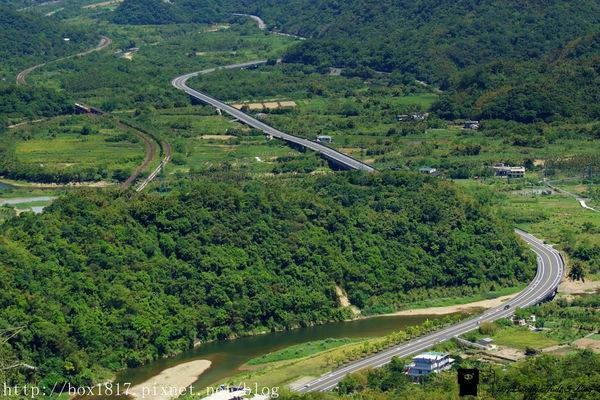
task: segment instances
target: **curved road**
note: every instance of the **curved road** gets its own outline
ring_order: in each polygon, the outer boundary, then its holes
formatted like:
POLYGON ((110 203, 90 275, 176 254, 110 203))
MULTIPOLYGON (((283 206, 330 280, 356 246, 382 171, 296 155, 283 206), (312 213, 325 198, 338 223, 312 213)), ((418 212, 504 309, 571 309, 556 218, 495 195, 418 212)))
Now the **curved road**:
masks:
POLYGON ((258 28, 261 30, 266 30, 267 26, 265 22, 258 16, 249 14, 241 13, 235 13, 232 15, 237 16, 241 16, 248 17, 254 20, 258 24, 258 28))
MULTIPOLYGON (((407 342, 346 365, 309 382, 297 390, 302 393, 331 390, 347 375, 365 368, 377 368, 389 363, 393 357, 406 357, 463 334, 476 329, 481 321, 492 321, 512 315, 516 308, 522 308, 539 303, 555 294, 564 272, 564 263, 558 251, 524 231, 516 230, 517 234, 526 242, 537 255, 538 265, 536 276, 528 286, 508 303, 499 307, 493 308, 478 316, 407 342)), ((210 73, 219 69, 230 69, 262 65, 267 61, 256 61, 247 63, 236 64, 218 68, 213 68, 180 76, 171 81, 173 86, 188 93, 191 97, 216 107, 250 126, 265 132, 266 134, 315 151, 343 167, 371 172, 376 171, 372 167, 323 145, 279 131, 248 115, 216 99, 188 87, 186 82, 192 77, 210 73)))
POLYGON ((266 60, 235 64, 217 68, 213 68, 191 73, 177 77, 171 82, 174 87, 183 91, 192 97, 227 113, 242 122, 271 136, 316 152, 340 167, 348 169, 363 170, 369 172, 375 171, 374 168, 362 162, 322 144, 282 132, 221 101, 193 89, 187 86, 187 82, 190 78, 210 73, 222 69, 235 69, 247 67, 254 67, 260 65, 265 64, 266 60))
POLYGON ((460 323, 393 347, 389 349, 349 364, 326 374, 308 383, 296 391, 300 393, 330 390, 337 386, 338 382, 347 375, 365 368, 377 368, 389 363, 392 357, 405 357, 424 350, 437 344, 476 329, 481 321, 492 321, 512 315, 517 307, 525 307, 536 304, 553 295, 556 291, 563 275, 564 267, 563 261, 559 253, 551 247, 528 233, 519 230, 515 231, 531 248, 537 254, 538 266, 537 273, 533 281, 521 292, 508 303, 509 307, 505 309, 506 305, 488 310, 480 316, 469 319, 460 323))
POLYGON ((75 57, 79 57, 84 56, 96 51, 100 51, 108 47, 113 42, 110 38, 105 36, 101 36, 101 39, 97 47, 72 55, 64 57, 33 66, 26 69, 22 71, 17 75, 16 79, 17 85, 26 85, 26 78, 32 71, 50 63, 56 62, 64 60, 75 57))

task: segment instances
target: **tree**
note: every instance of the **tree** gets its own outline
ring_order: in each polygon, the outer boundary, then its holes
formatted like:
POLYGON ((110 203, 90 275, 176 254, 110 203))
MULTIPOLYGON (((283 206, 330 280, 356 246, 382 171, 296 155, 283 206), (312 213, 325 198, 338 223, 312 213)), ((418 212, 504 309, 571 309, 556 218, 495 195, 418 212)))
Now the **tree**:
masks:
POLYGON ((482 321, 480 324, 479 329, 478 329, 481 334, 486 335, 492 335, 496 332, 498 328, 497 324, 491 321, 482 321))
POLYGON ((585 282, 586 270, 585 266, 582 262, 578 261, 575 261, 571 267, 571 268, 568 275, 571 280, 576 281, 580 281, 585 282))

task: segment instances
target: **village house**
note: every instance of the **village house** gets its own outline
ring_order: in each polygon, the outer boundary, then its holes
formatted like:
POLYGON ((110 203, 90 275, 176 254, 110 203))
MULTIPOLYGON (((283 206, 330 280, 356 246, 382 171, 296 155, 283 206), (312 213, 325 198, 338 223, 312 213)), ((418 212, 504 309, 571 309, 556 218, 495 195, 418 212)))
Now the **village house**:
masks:
POLYGON ((397 119, 399 122, 414 121, 422 121, 426 119, 429 115, 428 113, 414 112, 415 113, 397 115, 397 119))
POLYGON ((466 129, 476 130, 479 129, 480 125, 479 121, 475 120, 466 120, 464 123, 463 128, 466 129))
POLYGON ((332 143, 333 140, 331 136, 323 135, 319 135, 318 137, 317 135, 316 141, 320 143, 332 143))
POLYGON ((405 373, 417 380, 421 377, 432 373, 436 373, 450 369, 454 361, 447 353, 435 352, 431 351, 417 355, 412 359, 412 363, 406 366, 405 373))
POLYGON ((423 167, 419 169, 419 171, 420 173, 428 175, 436 175, 438 174, 438 170, 436 168, 428 167, 423 167))
POLYGON ((495 175, 500 177, 517 178, 523 178, 526 170, 524 166, 512 166, 506 165, 502 163, 498 163, 492 167, 495 171, 495 175))

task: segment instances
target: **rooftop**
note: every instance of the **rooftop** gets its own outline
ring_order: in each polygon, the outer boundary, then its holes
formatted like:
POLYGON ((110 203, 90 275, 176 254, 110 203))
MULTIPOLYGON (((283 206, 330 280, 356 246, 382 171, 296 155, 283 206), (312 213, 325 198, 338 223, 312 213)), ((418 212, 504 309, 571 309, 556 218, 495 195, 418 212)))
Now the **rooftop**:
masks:
POLYGON ((441 359, 446 357, 449 355, 446 353, 438 352, 430 351, 432 352, 428 352, 422 353, 412 358, 415 359, 419 359, 432 360, 432 361, 441 359))

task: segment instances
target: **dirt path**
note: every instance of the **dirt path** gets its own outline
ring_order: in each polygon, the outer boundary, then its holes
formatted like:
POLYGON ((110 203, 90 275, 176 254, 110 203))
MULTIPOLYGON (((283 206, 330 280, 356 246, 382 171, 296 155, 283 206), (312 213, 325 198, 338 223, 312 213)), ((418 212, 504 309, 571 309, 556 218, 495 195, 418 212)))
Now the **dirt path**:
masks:
POLYGON ((568 278, 564 278, 559 287, 559 293, 567 295, 587 294, 596 292, 600 292, 600 281, 586 280, 585 282, 581 281, 574 281, 568 278))
POLYGON ((25 85, 27 84, 26 80, 29 74, 33 71, 50 63, 57 62, 71 58, 76 57, 81 57, 89 54, 93 52, 100 51, 106 48, 112 44, 112 39, 102 35, 99 45, 91 49, 73 55, 60 58, 33 66, 26 69, 20 72, 19 73, 16 78, 17 85, 25 85))
POLYGON ((45 121, 45 119, 41 118, 43 119, 38 119, 34 120, 21 122, 16 124, 10 125, 7 126, 8 129, 14 129, 31 124, 45 121))

